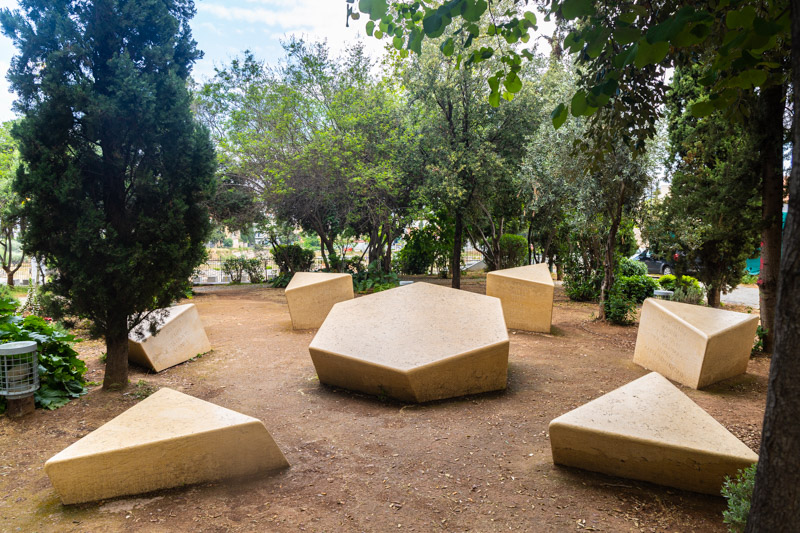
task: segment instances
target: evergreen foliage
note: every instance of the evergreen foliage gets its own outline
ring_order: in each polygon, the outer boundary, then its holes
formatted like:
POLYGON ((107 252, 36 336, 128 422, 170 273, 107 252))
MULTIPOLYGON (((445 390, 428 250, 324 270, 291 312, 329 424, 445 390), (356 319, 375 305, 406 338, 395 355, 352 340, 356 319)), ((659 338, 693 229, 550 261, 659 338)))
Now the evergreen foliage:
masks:
POLYGON ((99 0, 93 2, 25 0, 18 11, 3 10, 0 15, 3 31, 19 49, 7 76, 19 97, 15 105, 23 119, 13 128, 25 166, 16 178, 15 189, 27 200, 22 211, 28 222, 23 241, 26 250, 44 257, 55 273, 51 290, 67 298, 74 314, 89 317, 96 331, 105 337, 108 351, 104 388, 126 387, 128 331, 137 327, 156 327, 160 317, 151 310, 163 308, 181 296, 186 281, 205 256, 203 244, 210 228, 204 201, 213 188, 215 157, 207 130, 194 122, 187 85, 192 64, 200 57, 188 24, 195 11, 192 0, 142 2, 99 0))

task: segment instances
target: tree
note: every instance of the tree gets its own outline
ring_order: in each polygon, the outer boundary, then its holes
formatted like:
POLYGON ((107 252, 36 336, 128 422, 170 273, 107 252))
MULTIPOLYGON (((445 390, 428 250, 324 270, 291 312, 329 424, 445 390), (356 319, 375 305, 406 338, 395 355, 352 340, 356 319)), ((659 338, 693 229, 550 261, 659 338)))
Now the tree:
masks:
MULTIPOLYGON (((788 83, 781 64, 769 60, 768 54, 791 55, 791 87, 800 87, 800 11, 785 0, 722 2, 660 2, 640 4, 629 1, 595 5, 591 0, 550 0, 550 14, 567 21, 579 19, 580 28, 570 33, 563 44, 585 64, 592 63, 583 71, 587 89, 574 93, 570 107, 558 105, 551 116, 556 127, 565 123, 570 109, 575 116, 593 115, 599 107, 610 105, 622 110, 619 121, 606 127, 605 133, 612 136, 627 135, 636 148, 652 133, 658 112, 657 101, 663 93, 663 69, 652 67, 680 60, 700 60, 714 68, 705 81, 714 88, 708 100, 694 105, 691 112, 699 117, 734 106, 742 92, 788 83)), ((775 348, 772 358, 761 449, 753 502, 746 531, 779 531, 788 528, 800 511, 800 489, 795 482, 800 475, 800 430, 794 419, 800 410, 800 385, 795 378, 800 372, 800 360, 795 349, 800 342, 800 158, 800 121, 795 120, 792 128, 793 160, 789 189, 789 210, 784 233, 783 259, 780 264, 775 322, 775 348)), ((393 36, 395 46, 417 51, 424 37, 434 37, 454 20, 462 21, 462 28, 469 28, 470 19, 486 10, 490 3, 473 0, 452 0, 436 7, 397 0, 391 2, 392 12, 385 1, 367 0, 359 4, 359 9, 393 36)), ((527 25, 513 13, 489 30, 511 41, 527 34, 527 25)), ((521 53, 500 51, 509 64, 515 64, 521 53)), ((473 56, 494 56, 495 49, 473 50, 473 56)), ((794 110, 800 108, 797 91, 791 92, 794 110)))
POLYGON ((11 134, 12 122, 7 122, 0 125, 0 246, 2 250, 0 254, 0 265, 7 274, 7 286, 14 286, 14 274, 21 268, 25 255, 22 250, 18 249, 18 259, 15 263, 14 241, 18 239, 20 231, 24 228, 25 221, 20 215, 20 208, 22 203, 12 187, 14 177, 20 164, 19 151, 16 143, 11 134))
POLYGON ((694 67, 677 69, 667 98, 669 123, 670 155, 674 167, 670 191, 663 201, 654 203, 650 212, 657 214, 643 231, 653 250, 667 257, 678 251, 677 271, 693 265, 697 270, 696 276, 707 286, 709 306, 720 306, 720 293, 734 288, 741 280, 747 258, 753 256, 758 245, 758 230, 760 218, 756 148, 753 136, 741 125, 730 122, 720 111, 699 120, 688 113, 687 108, 707 95, 697 81, 703 74, 702 69, 694 67))
POLYGON ((15 106, 23 118, 13 130, 26 166, 14 183, 19 194, 27 199, 22 212, 28 221, 22 244, 29 252, 43 255, 55 273, 53 291, 68 298, 73 312, 91 319, 95 331, 106 337, 107 359, 103 388, 109 389, 127 386, 129 331, 147 326, 154 330, 164 314, 156 312, 181 296, 194 267, 206 257, 203 245, 209 231, 208 212, 202 205, 213 188, 214 154, 207 130, 194 122, 187 82, 193 62, 200 57, 188 26, 195 9, 192 1, 119 2, 108 0, 54 3, 41 0, 25 0, 18 11, 2 10, 0 20, 4 33, 12 39, 19 51, 7 76, 19 97, 15 106))

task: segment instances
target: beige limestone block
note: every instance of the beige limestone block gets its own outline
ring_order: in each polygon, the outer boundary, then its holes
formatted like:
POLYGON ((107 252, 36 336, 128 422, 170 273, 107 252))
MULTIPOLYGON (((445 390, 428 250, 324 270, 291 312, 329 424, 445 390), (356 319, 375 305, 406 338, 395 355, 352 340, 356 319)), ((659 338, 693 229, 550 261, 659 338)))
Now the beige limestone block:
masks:
POLYGON ((699 389, 720 381, 746 372, 758 322, 759 316, 706 307, 650 298, 643 303, 633 362, 692 388, 699 389))
POLYGON ((327 384, 410 402, 422 402, 506 388, 509 341, 499 299, 425 283, 415 283, 336 304, 310 344, 309 351, 320 381, 327 384))
POLYGON ((158 333, 153 337, 145 327, 142 338, 132 331, 129 339, 129 360, 143 367, 150 368, 156 372, 184 362, 200 354, 206 353, 212 349, 194 304, 186 304, 167 308, 164 322, 159 328, 158 333))
POLYGON ((44 468, 64 504, 80 503, 223 479, 256 475, 278 470, 288 466, 286 459, 261 421, 170 389, 164 388, 155 393, 65 449, 47 461, 44 468))
POLYGON ((285 293, 292 321, 293 329, 303 329, 320 328, 334 304, 354 298, 352 275, 349 274, 297 272, 286 288, 285 293))
POLYGON ((551 328, 553 302, 554 284, 547 265, 542 263, 514 268, 489 272, 486 279, 486 295, 500 298, 507 327, 513 329, 549 333, 551 328))
POLYGON ((551 422, 549 428, 553 461, 558 464, 704 493, 719 495, 724 478, 735 474, 758 460, 758 456, 713 418, 661 375, 653 372, 559 417, 551 422))

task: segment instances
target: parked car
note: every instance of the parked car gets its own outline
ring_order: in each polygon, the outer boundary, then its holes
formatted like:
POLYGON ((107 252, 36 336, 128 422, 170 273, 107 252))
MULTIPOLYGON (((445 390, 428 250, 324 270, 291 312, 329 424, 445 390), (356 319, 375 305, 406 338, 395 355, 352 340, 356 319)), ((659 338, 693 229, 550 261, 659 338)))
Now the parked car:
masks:
POLYGON ((647 266, 648 274, 665 275, 674 274, 674 267, 672 263, 656 257, 651 254, 647 249, 638 251, 629 259, 641 261, 647 266))

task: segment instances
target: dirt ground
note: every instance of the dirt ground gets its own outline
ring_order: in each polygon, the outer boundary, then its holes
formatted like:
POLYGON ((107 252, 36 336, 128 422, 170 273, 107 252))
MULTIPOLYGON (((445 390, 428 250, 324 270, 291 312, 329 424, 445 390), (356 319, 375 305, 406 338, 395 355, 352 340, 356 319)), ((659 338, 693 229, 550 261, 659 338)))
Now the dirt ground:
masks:
MULTIPOLYGON (((178 531, 375 532, 398 531, 611 531, 725 531, 721 516, 725 503, 721 497, 708 496, 552 465, 547 425, 553 418, 647 373, 631 361, 638 328, 613 326, 593 321, 595 305, 569 302, 557 288, 551 335, 511 331, 508 390, 418 405, 397 403, 320 385, 307 350, 315 331, 293 331, 283 291, 256 286, 200 287, 194 298, 214 350, 206 355, 155 375, 132 366, 131 385, 125 392, 107 393, 94 385, 86 396, 56 411, 39 411, 21 420, 0 419, 0 531, 178 531), (62 506, 42 467, 47 459, 161 387, 169 387, 263 420, 292 466, 276 475, 241 481, 205 484, 83 505, 62 506)), ((753 358, 746 374, 701 391, 681 389, 756 452, 760 437, 769 359, 753 358)), ((101 343, 87 340, 77 346, 90 367, 89 380, 102 382, 101 343)), ((484 279, 465 279, 465 289, 484 293, 484 279)))

